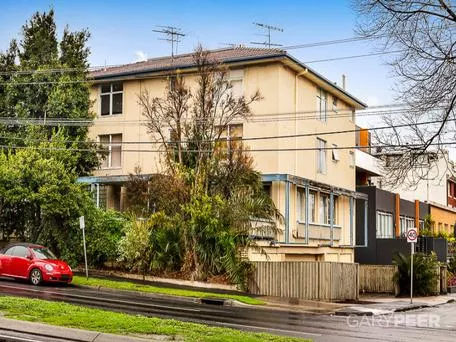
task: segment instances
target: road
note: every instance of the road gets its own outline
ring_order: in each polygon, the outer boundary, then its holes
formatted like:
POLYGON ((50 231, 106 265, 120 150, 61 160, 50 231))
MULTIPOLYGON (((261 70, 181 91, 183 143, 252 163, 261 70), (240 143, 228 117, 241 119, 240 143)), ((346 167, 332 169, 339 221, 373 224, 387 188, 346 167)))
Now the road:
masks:
POLYGON ((24 283, 19 283, 6 280, 0 280, 0 294, 12 296, 20 296, 65 302, 114 311, 180 320, 252 331, 267 332, 274 334, 307 338, 316 341, 414 341, 418 340, 429 341, 454 341, 456 329, 456 304, 452 303, 435 308, 424 309, 390 316, 356 317, 342 317, 320 314, 273 310, 265 308, 237 307, 201 304, 175 298, 160 297, 152 298, 124 292, 101 291, 94 289, 82 289, 73 287, 49 286, 34 287, 24 283))

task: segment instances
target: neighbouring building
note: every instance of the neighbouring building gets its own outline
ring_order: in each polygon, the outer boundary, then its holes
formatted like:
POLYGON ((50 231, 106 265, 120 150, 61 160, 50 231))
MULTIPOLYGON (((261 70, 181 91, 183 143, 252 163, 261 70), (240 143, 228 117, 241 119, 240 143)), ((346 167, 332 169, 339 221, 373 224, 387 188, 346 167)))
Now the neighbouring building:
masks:
MULTIPOLYGON (((372 182, 380 188, 399 193, 401 197, 412 201, 416 199, 425 202, 433 202, 443 206, 456 207, 456 178, 454 177, 455 169, 453 162, 449 159, 449 155, 447 151, 441 151, 437 152, 429 151, 420 156, 416 167, 408 172, 407 176, 404 182, 394 187, 385 185, 385 180, 388 176, 387 172, 381 177, 376 177, 372 178, 372 182)), ((394 158, 400 158, 401 154, 394 154, 390 153, 386 154, 377 153, 376 156, 384 162, 387 168, 389 164, 394 163, 394 158)))
MULTIPOLYGON (((356 240, 355 261, 364 264, 391 264, 395 253, 400 252, 405 254, 410 253, 410 246, 406 240, 405 235, 409 227, 417 227, 419 231, 424 228, 426 219, 435 215, 437 219, 433 222, 434 231, 443 231, 448 228, 448 224, 454 217, 456 210, 442 205, 429 203, 415 199, 412 195, 414 191, 404 190, 407 198, 402 198, 402 192, 395 193, 379 188, 373 184, 379 183, 383 177, 387 177, 384 172, 383 164, 385 160, 372 154, 370 135, 367 129, 358 128, 356 142, 359 154, 356 160, 356 170, 357 192, 365 193, 368 197, 368 211, 361 210, 362 202, 358 202, 356 208, 357 235, 356 240), (410 196, 414 200, 409 200, 410 196)), ((434 251, 441 262, 446 262, 447 254, 447 243, 445 239, 426 238, 420 240, 421 245, 417 249, 426 252, 434 251)))
MULTIPOLYGON (((271 261, 307 260, 353 262, 355 238, 355 201, 365 211, 367 195, 356 191, 355 177, 357 150, 349 148, 355 144, 355 111, 367 107, 364 103, 282 50, 238 47, 210 51, 210 58, 215 59, 229 68, 230 79, 234 92, 248 96, 259 90, 264 99, 252 105, 253 116, 249 121, 233 123, 232 128, 236 138, 270 136, 292 136, 284 139, 249 140, 247 144, 254 159, 256 169, 262 173, 264 186, 285 218, 278 234, 273 233, 262 235, 260 242, 271 261), (343 134, 324 134, 328 132, 341 130, 354 131, 343 134), (270 150, 263 153, 259 149, 270 150)), ((92 177, 84 177, 79 180, 91 185, 96 203, 101 207, 122 210, 126 208, 124 183, 136 166, 140 166, 144 174, 154 174, 160 172, 160 155, 146 143, 153 141, 147 131, 138 101, 138 94, 147 89, 150 94, 158 97, 163 96, 170 76, 179 73, 191 87, 195 82, 195 67, 191 53, 172 57, 154 58, 146 61, 98 70, 91 73, 93 84, 91 96, 96 117, 90 131, 90 137, 107 146, 109 153, 101 168, 95 171, 92 177)), ((266 260, 264 255, 253 250, 248 253, 251 260, 266 260)))
POLYGON ((456 209, 448 206, 444 206, 440 204, 434 202, 430 202, 429 205, 430 210, 429 212, 431 220, 431 229, 434 234, 444 233, 444 234, 456 236, 456 209))
MULTIPOLYGON (((366 217, 364 211, 357 210, 356 222, 360 222, 367 221, 367 241, 364 240, 365 236, 359 226, 357 228, 357 244, 360 245, 367 242, 367 247, 358 247, 355 251, 355 261, 364 264, 391 264, 395 253, 400 252, 406 255, 410 253, 410 246, 407 242, 405 235, 409 227, 419 227, 419 230, 424 228, 424 224, 426 217, 431 211, 432 206, 426 203, 416 200, 412 202, 401 198, 399 194, 380 189, 374 186, 358 186, 356 191, 364 193, 368 196, 368 209, 366 217)), ((426 252, 434 251, 441 262, 447 262, 447 241, 443 238, 426 238, 420 241, 426 245, 421 249, 426 252)))

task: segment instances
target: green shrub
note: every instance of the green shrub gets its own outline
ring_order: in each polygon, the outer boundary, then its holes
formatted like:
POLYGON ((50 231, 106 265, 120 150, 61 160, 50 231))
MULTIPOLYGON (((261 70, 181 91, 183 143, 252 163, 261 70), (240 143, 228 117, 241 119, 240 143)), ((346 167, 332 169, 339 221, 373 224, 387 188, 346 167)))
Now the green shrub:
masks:
MULTIPOLYGON (((427 295, 436 294, 436 285, 439 275, 437 271, 439 267, 436 255, 433 253, 429 255, 421 253, 414 254, 413 264, 414 268, 413 276, 414 284, 414 295, 419 295, 423 296, 427 295)), ((401 253, 397 253, 393 259, 393 263, 398 266, 398 270, 394 277, 394 279, 399 286, 400 292, 401 295, 410 294, 410 269, 411 261, 410 256, 405 256, 401 253)))
POLYGON ((454 256, 452 256, 449 261, 448 266, 448 271, 453 274, 456 274, 456 257, 454 256))

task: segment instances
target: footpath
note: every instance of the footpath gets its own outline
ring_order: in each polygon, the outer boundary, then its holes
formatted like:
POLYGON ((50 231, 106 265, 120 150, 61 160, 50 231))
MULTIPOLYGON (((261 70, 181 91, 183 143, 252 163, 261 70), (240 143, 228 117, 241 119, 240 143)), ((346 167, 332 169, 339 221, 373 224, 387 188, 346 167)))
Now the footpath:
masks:
POLYGON ((172 336, 152 335, 145 336, 145 338, 110 334, 71 328, 68 328, 31 322, 16 320, 0 317, 0 339, 3 341, 47 341, 51 340, 81 342, 146 342, 144 341, 160 342, 172 340, 172 336), (21 337, 22 334, 29 337, 21 337), (29 338, 33 335, 33 339, 29 338))

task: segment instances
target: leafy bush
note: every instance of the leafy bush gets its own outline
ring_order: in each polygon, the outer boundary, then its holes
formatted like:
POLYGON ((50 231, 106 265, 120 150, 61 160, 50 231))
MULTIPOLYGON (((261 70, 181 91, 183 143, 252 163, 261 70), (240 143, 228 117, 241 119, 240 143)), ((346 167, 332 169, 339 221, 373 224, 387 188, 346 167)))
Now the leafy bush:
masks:
MULTIPOLYGON (((413 276, 414 284, 414 295, 428 295, 435 294, 437 280, 439 276, 438 272, 436 271, 439 267, 436 255, 433 253, 429 255, 421 253, 414 254, 413 266, 414 268, 413 276)), ((400 287, 400 294, 410 294, 410 271, 411 261, 410 256, 405 256, 401 253, 397 253, 393 259, 393 263, 398 266, 398 272, 395 274, 394 279, 400 287)))
POLYGON ((451 275, 451 273, 448 279, 448 286, 456 286, 456 275, 451 275))
POLYGON ((448 271, 453 274, 456 274, 456 257, 454 256, 452 256, 449 261, 448 266, 448 271))

